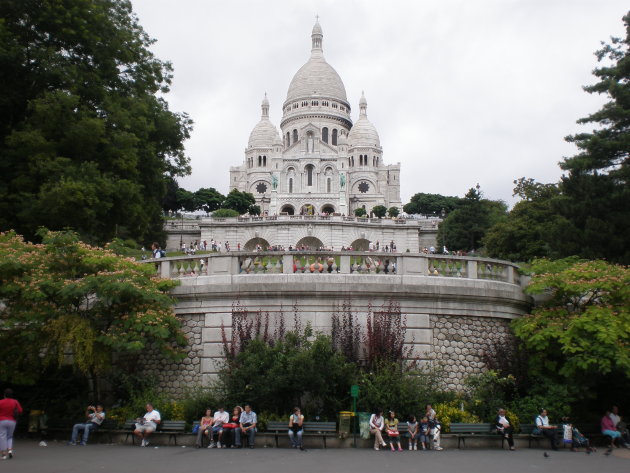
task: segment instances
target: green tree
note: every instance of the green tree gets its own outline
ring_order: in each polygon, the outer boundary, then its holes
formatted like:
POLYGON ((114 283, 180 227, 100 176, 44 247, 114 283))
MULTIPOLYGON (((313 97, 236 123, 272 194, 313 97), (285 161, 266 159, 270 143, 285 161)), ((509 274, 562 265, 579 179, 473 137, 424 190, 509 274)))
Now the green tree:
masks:
POLYGON ((171 65, 155 58, 149 48, 153 42, 140 27, 128 0, 4 0, 0 6, 0 110, 0 230, 13 228, 31 240, 41 224, 53 229, 74 228, 85 240, 103 243, 117 236, 148 242, 162 232, 162 203, 167 187, 165 177, 188 174, 190 170, 183 144, 191 129, 191 122, 186 115, 171 112, 161 94, 167 93, 171 78, 171 65))
POLYGON ((558 256, 554 249, 554 239, 562 218, 557 213, 554 207, 554 201, 559 195, 558 185, 537 183, 532 179, 521 178, 514 181, 516 185, 513 195, 518 195, 521 199, 508 214, 506 218, 490 228, 483 239, 483 245, 488 256, 501 258, 516 261, 529 261, 536 257, 545 257, 558 256))
POLYGON ((387 209, 385 206, 381 205, 377 205, 372 208, 372 212, 375 216, 379 218, 383 218, 386 214, 387 213, 387 209))
POLYGON ((261 214, 261 210, 260 206, 256 205, 251 205, 248 210, 249 215, 253 215, 257 216, 261 214))
POLYGON ((256 204, 255 198, 252 193, 238 191, 237 189, 232 189, 227 196, 222 206, 224 208, 232 209, 236 211, 240 214, 244 214, 248 212, 248 211, 251 206, 256 204))
POLYGON ((486 231, 505 216, 507 207, 503 202, 482 199, 479 190, 471 188, 457 209, 453 211, 440 223, 437 236, 438 244, 454 250, 464 250, 468 251, 479 248, 486 231))
POLYGON ((396 218, 400 213, 399 209, 396 207, 390 207, 387 212, 388 212, 388 216, 392 218, 396 218))
POLYGON ((630 12, 623 19, 626 30, 626 38, 612 38, 611 44, 605 44, 596 54, 598 61, 606 63, 593 71, 599 82, 583 88, 588 93, 605 95, 609 100, 599 111, 577 121, 581 124, 596 124, 595 130, 568 136, 566 140, 576 144, 580 151, 577 155, 563 160, 559 166, 569 173, 562 177, 560 185, 562 196, 557 207, 566 222, 557 241, 559 251, 565 255, 577 254, 587 258, 604 258, 626 264, 630 262, 630 58, 630 12))
POLYGON ((545 259, 535 260, 532 264, 533 277, 525 292, 542 296, 542 300, 529 316, 522 317, 513 322, 514 332, 530 352, 530 361, 539 373, 558 373, 569 381, 579 378, 578 383, 586 383, 583 387, 594 385, 604 375, 612 373, 630 380, 630 268, 612 264, 601 260, 587 261, 572 257, 562 260, 550 261, 545 259))
POLYGON ((367 214, 366 210, 361 207, 358 207, 360 208, 355 209, 354 213, 356 217, 362 217, 366 215, 367 214))
POLYGON ((178 188, 176 192, 177 206, 177 210, 181 210, 189 212, 193 212, 198 209, 198 203, 195 197, 195 193, 182 188, 178 188))
POLYGON ((0 300, 4 301, 0 315, 0 379, 13 383, 35 382, 48 366, 57 367, 70 364, 94 383, 99 377, 112 371, 115 364, 134 357, 150 348, 158 350, 169 358, 180 359, 184 356, 183 349, 187 342, 172 308, 174 301, 168 292, 177 282, 154 278, 155 267, 117 256, 112 251, 91 247, 81 242, 76 233, 39 231, 43 242, 40 246, 28 243, 13 232, 0 234, 0 300))
POLYGON ((201 188, 194 193, 195 210, 199 210, 201 209, 208 213, 212 212, 220 208, 225 200, 225 196, 224 196, 213 188, 201 188))
POLYGON ((418 193, 411 197, 410 202, 406 204, 403 208, 404 211, 409 214, 440 215, 444 209, 446 215, 455 209, 460 205, 462 198, 450 196, 445 196, 438 194, 418 193))

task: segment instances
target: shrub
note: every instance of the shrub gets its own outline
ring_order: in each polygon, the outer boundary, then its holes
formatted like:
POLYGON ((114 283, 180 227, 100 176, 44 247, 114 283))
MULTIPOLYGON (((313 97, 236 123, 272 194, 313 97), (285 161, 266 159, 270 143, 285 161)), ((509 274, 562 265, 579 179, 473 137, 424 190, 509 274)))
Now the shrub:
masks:
POLYGON ((237 211, 232 209, 217 209, 212 213, 212 217, 219 218, 226 218, 237 217, 241 214, 237 211))
POLYGON ((433 407, 436 412, 437 417, 442 425, 442 432, 449 432, 451 423, 479 423, 480 421, 479 417, 462 408, 466 406, 464 400, 454 400, 449 402, 433 404, 433 407))

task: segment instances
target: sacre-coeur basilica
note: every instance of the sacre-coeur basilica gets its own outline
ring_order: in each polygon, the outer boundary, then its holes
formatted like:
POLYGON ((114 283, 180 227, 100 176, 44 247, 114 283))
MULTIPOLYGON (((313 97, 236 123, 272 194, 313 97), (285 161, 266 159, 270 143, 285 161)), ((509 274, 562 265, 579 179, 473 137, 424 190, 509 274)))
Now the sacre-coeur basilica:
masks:
POLYGON ((326 62, 323 51, 323 32, 318 20, 312 30, 312 45, 310 58, 296 73, 290 83, 284 104, 280 130, 269 120, 270 103, 266 95, 263 100, 261 118, 251 132, 242 165, 230 168, 230 188, 253 193, 264 215, 354 215, 355 208, 364 208, 368 215, 374 206, 396 207, 402 210, 400 194, 400 164, 386 164, 377 130, 368 118, 366 96, 360 98, 358 119, 353 123, 351 115, 352 107, 348 100, 344 83, 333 67, 326 62))

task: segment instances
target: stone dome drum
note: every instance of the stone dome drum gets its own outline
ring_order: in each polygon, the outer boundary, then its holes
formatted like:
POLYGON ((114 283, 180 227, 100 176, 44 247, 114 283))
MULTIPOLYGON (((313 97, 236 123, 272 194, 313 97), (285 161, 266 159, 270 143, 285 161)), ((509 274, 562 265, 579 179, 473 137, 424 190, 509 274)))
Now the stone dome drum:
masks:
POLYGON ((250 134, 248 144, 248 148, 267 148, 277 143, 282 143, 277 128, 271 123, 269 119, 265 119, 263 118, 253 129, 250 134))

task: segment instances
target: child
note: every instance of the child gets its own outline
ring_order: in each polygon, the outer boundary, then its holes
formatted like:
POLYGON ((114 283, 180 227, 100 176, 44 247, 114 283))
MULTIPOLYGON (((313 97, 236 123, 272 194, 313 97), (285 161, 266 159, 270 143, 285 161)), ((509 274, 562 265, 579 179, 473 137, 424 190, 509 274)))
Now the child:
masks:
POLYGON ((402 451, 400 440, 400 433, 398 430, 398 426, 399 422, 395 415, 394 411, 389 411, 388 417, 385 421, 385 429, 390 441, 390 446, 392 451, 395 451, 394 443, 397 442, 398 444, 398 451, 402 451))
POLYGON ((422 445, 422 450, 427 450, 429 445, 428 440, 429 432, 430 430, 428 417, 424 416, 421 420, 419 431, 420 440, 422 445))
POLYGON ((411 415, 408 421, 409 445, 409 450, 417 450, 418 432, 418 423, 415 416, 411 415))

